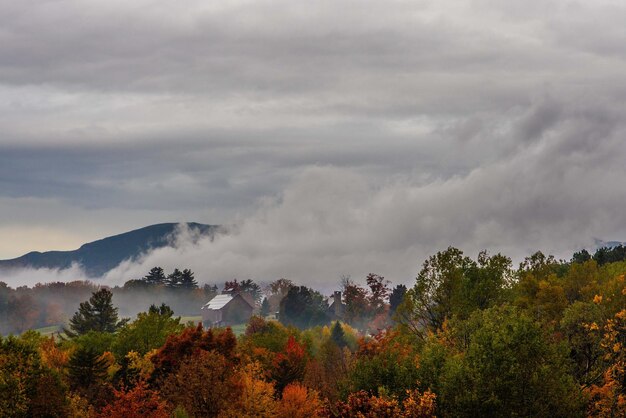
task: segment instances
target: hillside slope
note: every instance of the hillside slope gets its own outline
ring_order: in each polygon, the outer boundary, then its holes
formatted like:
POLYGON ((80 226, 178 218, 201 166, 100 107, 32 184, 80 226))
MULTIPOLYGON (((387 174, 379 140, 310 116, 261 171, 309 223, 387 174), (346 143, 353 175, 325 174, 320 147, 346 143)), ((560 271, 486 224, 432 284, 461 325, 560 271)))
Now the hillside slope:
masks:
MULTIPOLYGON (((76 250, 66 251, 31 252, 17 258, 8 260, 0 260, 0 269, 25 268, 44 268, 61 269, 68 268, 74 263, 80 264, 91 278, 101 276, 125 260, 136 258, 140 255, 152 249, 170 246, 172 235, 179 223, 163 223, 145 227, 85 244, 76 250)), ((197 231, 203 235, 213 235, 217 230, 218 226, 195 223, 187 223, 188 227, 197 231)))

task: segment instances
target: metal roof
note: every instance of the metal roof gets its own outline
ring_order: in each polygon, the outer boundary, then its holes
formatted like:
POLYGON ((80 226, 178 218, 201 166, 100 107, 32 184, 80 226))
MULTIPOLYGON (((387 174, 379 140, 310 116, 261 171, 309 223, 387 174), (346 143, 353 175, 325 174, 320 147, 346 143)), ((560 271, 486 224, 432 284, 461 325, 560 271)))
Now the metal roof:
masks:
POLYGON ((202 307, 202 309, 212 309, 217 310, 222 308, 227 304, 233 299, 233 295, 224 294, 220 294, 222 295, 217 295, 202 307))

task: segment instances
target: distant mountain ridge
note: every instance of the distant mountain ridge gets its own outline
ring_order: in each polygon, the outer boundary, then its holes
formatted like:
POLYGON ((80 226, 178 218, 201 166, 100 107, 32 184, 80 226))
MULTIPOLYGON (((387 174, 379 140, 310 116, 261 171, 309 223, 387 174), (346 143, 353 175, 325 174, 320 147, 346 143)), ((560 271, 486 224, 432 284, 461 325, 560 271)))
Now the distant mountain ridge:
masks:
MULTIPOLYGON (((75 263, 81 265, 89 277, 99 277, 126 260, 133 260, 150 250, 171 246, 173 236, 180 223, 163 223, 149 226, 84 244, 79 249, 70 251, 52 251, 40 252, 34 251, 17 258, 8 260, 0 260, 0 269, 29 268, 39 268, 62 269, 68 268, 75 263)), ((214 236, 220 226, 186 222, 187 227, 202 235, 214 236)))

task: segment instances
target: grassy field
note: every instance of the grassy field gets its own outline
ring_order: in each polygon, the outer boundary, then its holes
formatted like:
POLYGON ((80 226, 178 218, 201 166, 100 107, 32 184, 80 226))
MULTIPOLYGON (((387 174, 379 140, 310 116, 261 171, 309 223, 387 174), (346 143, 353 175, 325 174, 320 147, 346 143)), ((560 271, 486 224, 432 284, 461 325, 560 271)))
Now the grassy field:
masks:
POLYGON ((202 322, 202 316, 180 316, 181 323, 184 324, 191 322, 195 325, 197 325, 198 322, 202 322))
POLYGON ((61 332, 62 326, 60 325, 55 325, 51 326, 41 328, 35 329, 33 330, 37 332, 38 332, 44 336, 50 336, 54 334, 57 334, 60 330, 61 332))
POLYGON ((247 324, 239 324, 231 327, 232 330, 234 334, 238 337, 244 334, 247 326, 247 324))
MULTIPOLYGON (((182 316, 180 317, 182 325, 183 324, 187 324, 191 322, 195 325, 197 324, 197 323, 202 321, 202 317, 200 316, 182 316)), ((247 326, 247 324, 243 323, 244 324, 239 324, 231 326, 233 333, 237 336, 243 335, 247 326)))
MULTIPOLYGON (((34 329, 34 331, 38 332, 44 336, 50 336, 54 334, 58 334, 62 329, 62 325, 55 325, 51 326, 34 329)), ((195 325, 203 320, 201 316, 181 316, 180 318, 182 324, 186 324, 191 323, 195 325)), ((244 335, 247 324, 244 323, 231 326, 233 333, 237 336, 244 335)))

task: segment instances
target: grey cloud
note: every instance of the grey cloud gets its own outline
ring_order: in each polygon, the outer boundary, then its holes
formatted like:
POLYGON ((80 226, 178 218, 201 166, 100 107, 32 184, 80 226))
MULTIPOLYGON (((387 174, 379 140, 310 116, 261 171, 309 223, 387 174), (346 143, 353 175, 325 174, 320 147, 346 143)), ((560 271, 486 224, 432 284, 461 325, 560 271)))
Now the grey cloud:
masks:
MULTIPOLYGON (((268 279, 287 276, 301 283, 312 283, 330 290, 336 284, 341 274, 351 274, 358 279, 373 270, 397 282, 410 282, 417 272, 422 261, 436 250, 455 245, 474 255, 484 247, 492 252, 503 251, 517 261, 539 249, 567 259, 578 248, 592 246, 594 234, 617 236, 626 235, 626 219, 620 204, 626 197, 620 185, 626 170, 622 163, 624 151, 616 139, 624 136, 622 131, 608 130, 594 148, 588 149, 585 141, 571 141, 576 132, 556 127, 553 135, 540 138, 535 143, 500 161, 477 168, 466 175, 420 185, 410 181, 395 181, 381 187, 375 186, 364 176, 349 170, 326 167, 309 168, 288 185, 281 197, 244 221, 235 233, 196 246, 160 250, 151 254, 139 265, 125 265, 108 275, 108 280, 120 280, 138 275, 153 265, 189 264, 207 281, 218 281, 234 277, 254 277, 268 279), (573 149, 568 155, 562 155, 561 148, 568 142, 573 149), (599 155, 605 155, 602 165, 590 165, 599 155)), ((566 104, 560 104, 563 126, 577 120, 579 113, 566 104)))
POLYGON ((193 265, 194 257, 218 259, 216 267, 196 266, 210 277, 250 274, 278 275, 281 269, 305 281, 307 271, 327 277, 370 269, 406 279, 425 255, 452 243, 476 252, 482 246, 520 256, 539 248, 565 255, 573 247, 585 245, 591 237, 623 240, 622 215, 615 209, 625 202, 619 181, 623 177, 626 83, 622 40, 624 7, 614 2, 528 1, 524 5, 490 0, 391 2, 332 1, 188 2, 180 4, 149 0, 88 2, 62 0, 0 3, 0 228, 32 225, 84 230, 73 237, 95 238, 149 222, 187 220, 211 223, 241 223, 240 232, 214 246, 150 255, 143 266, 125 266, 129 274, 157 260, 179 257, 193 265))

